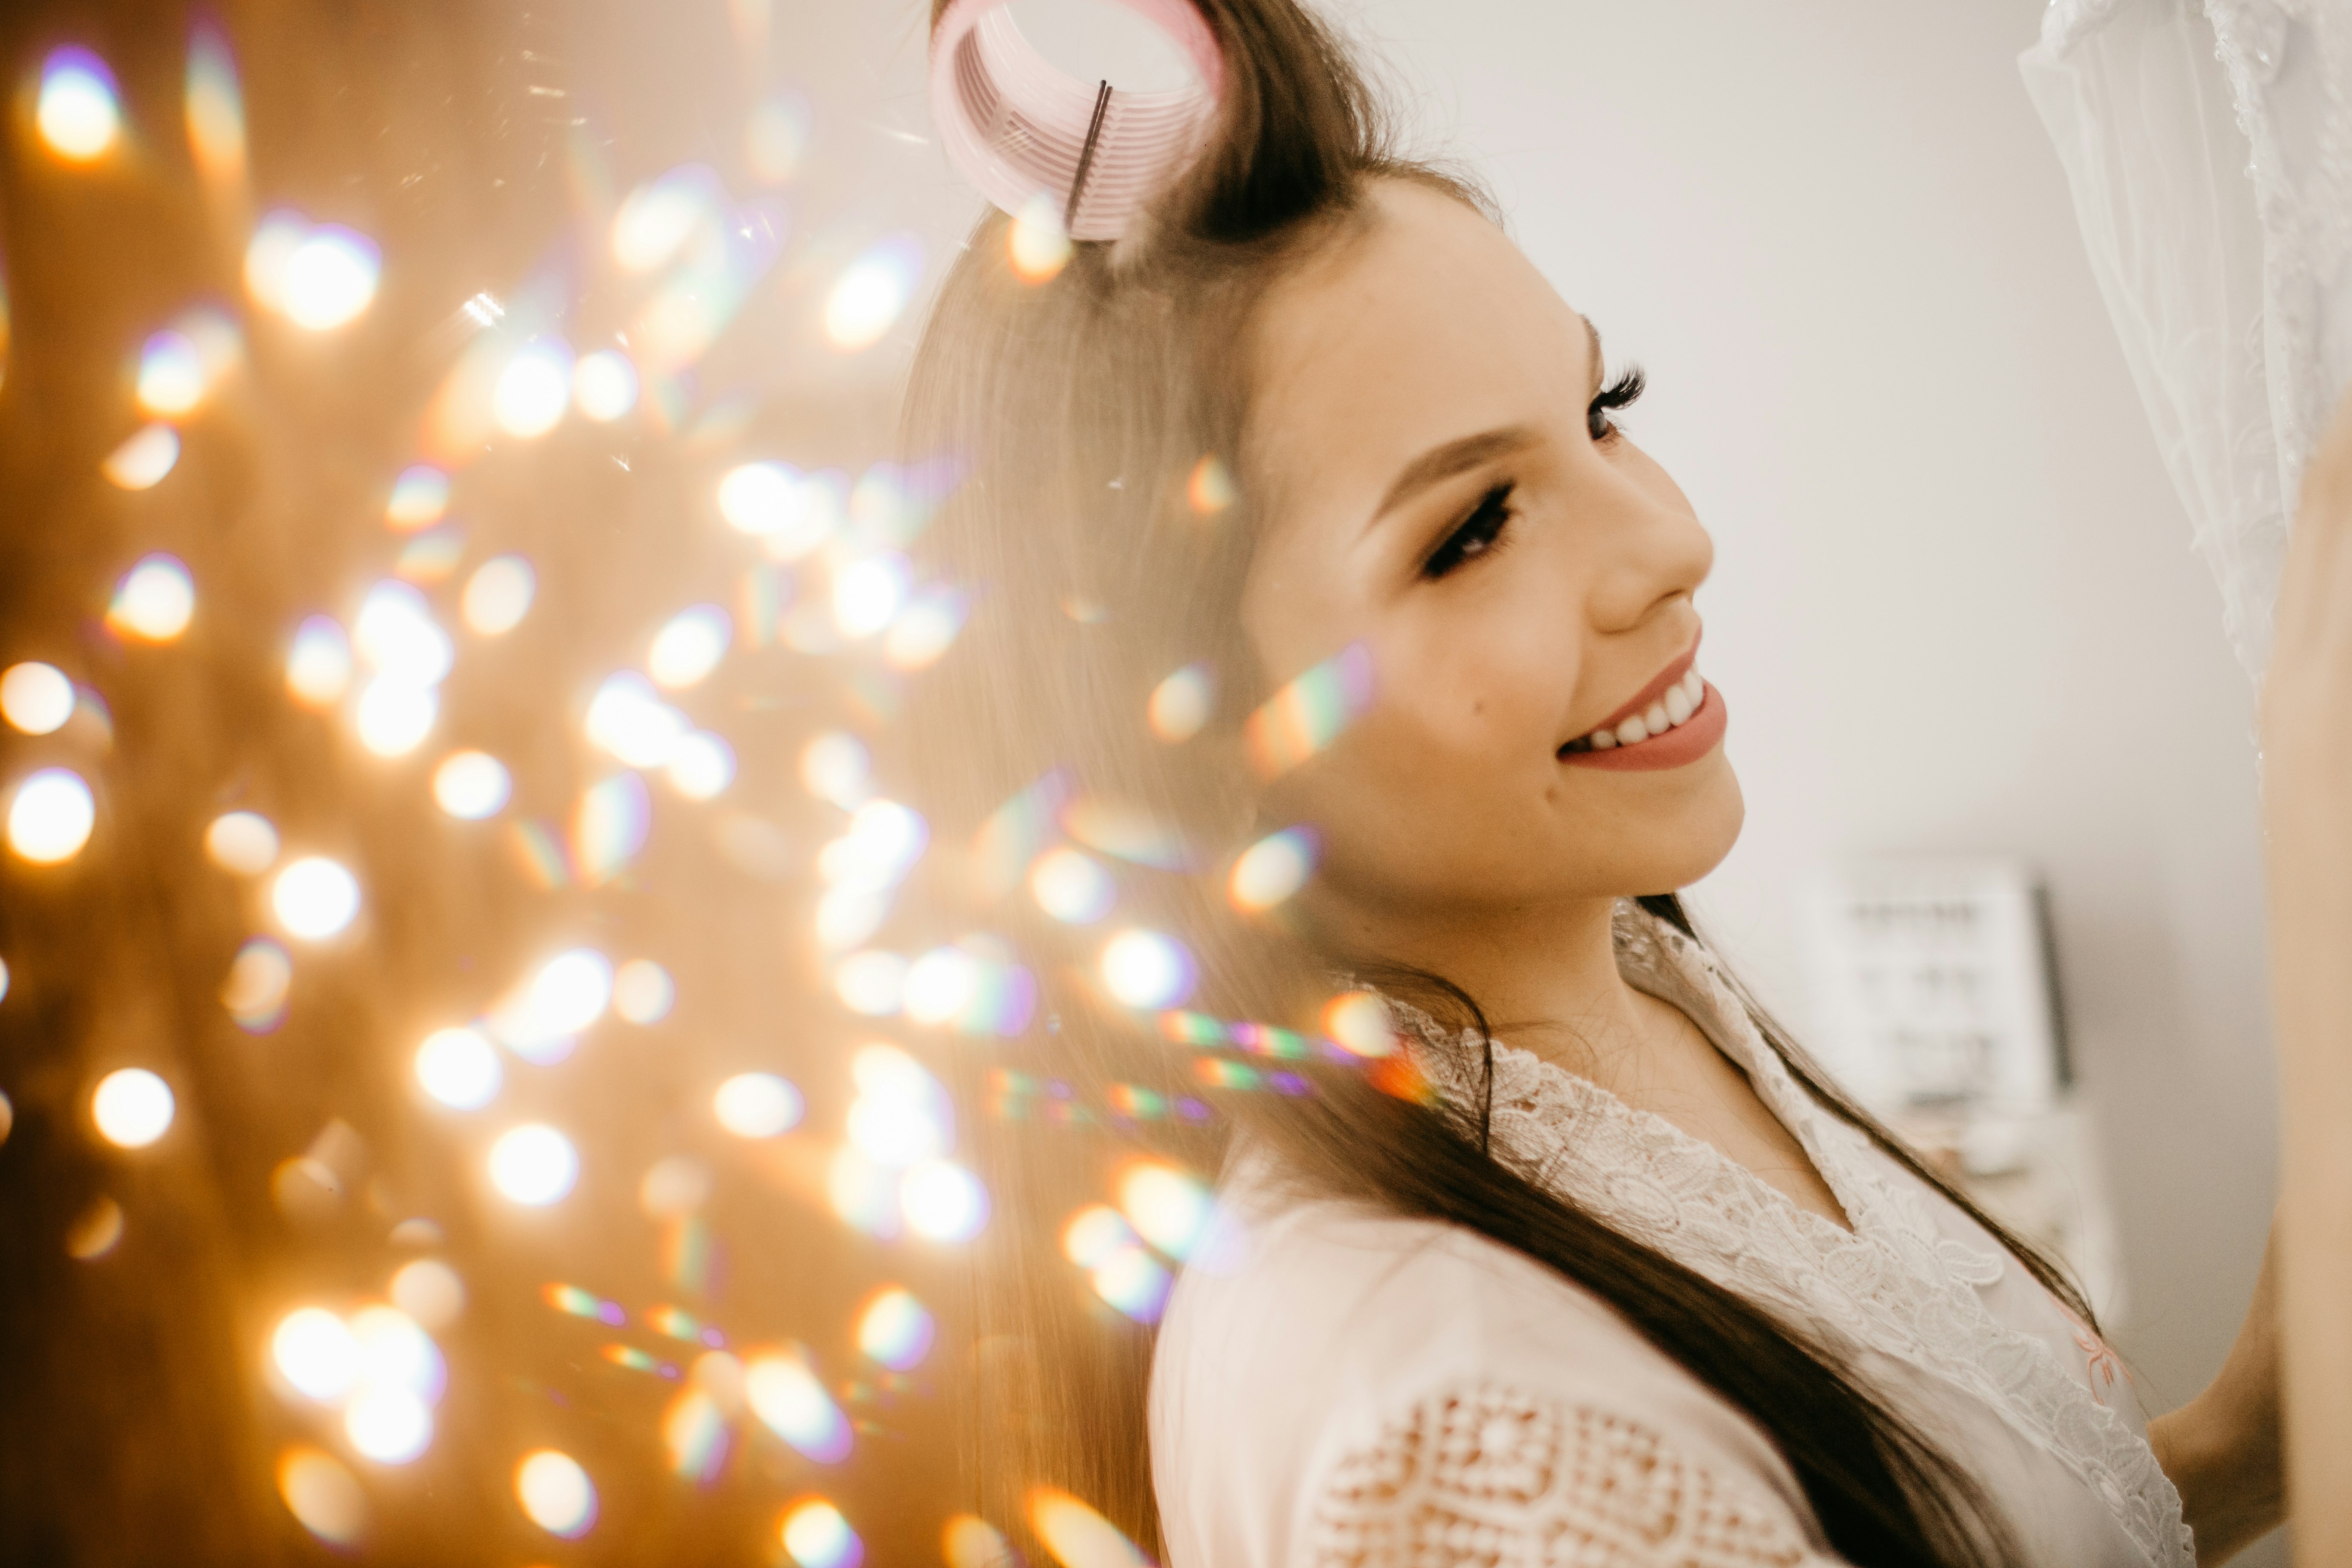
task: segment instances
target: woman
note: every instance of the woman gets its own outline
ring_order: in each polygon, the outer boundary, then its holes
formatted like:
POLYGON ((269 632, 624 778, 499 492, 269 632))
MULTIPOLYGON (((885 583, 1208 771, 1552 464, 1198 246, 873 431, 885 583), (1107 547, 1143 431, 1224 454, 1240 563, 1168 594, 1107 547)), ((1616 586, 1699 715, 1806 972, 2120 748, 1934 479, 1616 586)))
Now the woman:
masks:
MULTIPOLYGON (((1605 370, 1598 333, 1517 253, 1471 186, 1388 153, 1362 81, 1332 39, 1290 0, 1203 0, 1224 78, 1209 145, 1115 244, 1087 244, 1042 284, 1011 264, 1005 218, 986 218, 947 283, 915 368, 909 437, 971 465, 935 535, 940 566, 980 588, 981 609, 911 724, 943 823, 980 824, 998 847, 1060 809, 1080 836, 1179 870, 1123 877, 1127 913, 1177 932, 1200 962, 1188 1012, 1154 1017, 1107 1000, 1075 963, 1040 963, 1046 1032, 1019 1059, 1073 1095, 1077 1126, 994 1126, 999 1224, 982 1267, 981 1463, 992 1487, 1066 1486, 1184 1565, 1306 1563, 2180 1563, 2218 1561, 2279 1521, 2273 1334, 2260 1301, 2222 1377, 2190 1406, 2147 1422, 2075 1290, 1849 1104, 1771 1030, 1694 933, 1673 893, 1719 862, 1741 825, 1721 693, 1696 672, 1709 541, 1678 489, 1617 424, 1641 378, 1605 370), (1222 1174, 1233 1239, 1184 1270, 1154 1346, 1090 1306, 1055 1231, 1114 1174, 1119 1144, 1090 1141, 1085 1107, 1222 1174), (1279 1027, 1355 1038, 1367 1065, 1291 1064, 1290 1092, 1226 1092, 1213 1132, 1136 1119, 1136 1085, 1171 1093, 1196 1062, 1291 1040, 1279 1027), (1315 878, 1268 916, 1229 901, 1218 870, 1263 836, 1302 825, 1321 847, 1315 878), (1328 997, 1370 984, 1404 1028, 1402 1054, 1316 1018, 1328 997), (1146 701, 1175 670, 1216 684, 1213 717, 1196 733, 1146 701)), ((1032 951, 1089 952, 1031 918, 1032 951)))

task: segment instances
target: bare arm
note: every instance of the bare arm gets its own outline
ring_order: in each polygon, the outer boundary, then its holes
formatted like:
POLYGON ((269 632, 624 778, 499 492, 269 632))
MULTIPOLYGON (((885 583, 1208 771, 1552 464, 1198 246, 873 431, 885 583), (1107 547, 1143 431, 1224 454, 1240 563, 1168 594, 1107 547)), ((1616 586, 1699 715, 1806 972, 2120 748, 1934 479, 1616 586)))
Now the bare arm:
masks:
POLYGON ((2289 1495, 2300 1562, 2352 1564, 2352 402, 2340 408, 2307 473, 2278 605, 2276 647, 2263 694, 2263 800, 2273 988, 2283 1098, 2279 1279, 2289 1495))
POLYGON ((2162 1467, 2181 1494, 2184 1517, 2194 1531, 2200 1568, 2211 1568, 2279 1525, 2285 1515, 2279 1395, 2278 1228, 2274 1226, 2252 1303, 2225 1364, 2210 1386, 2190 1403, 2151 1422, 2148 1436, 2162 1467))

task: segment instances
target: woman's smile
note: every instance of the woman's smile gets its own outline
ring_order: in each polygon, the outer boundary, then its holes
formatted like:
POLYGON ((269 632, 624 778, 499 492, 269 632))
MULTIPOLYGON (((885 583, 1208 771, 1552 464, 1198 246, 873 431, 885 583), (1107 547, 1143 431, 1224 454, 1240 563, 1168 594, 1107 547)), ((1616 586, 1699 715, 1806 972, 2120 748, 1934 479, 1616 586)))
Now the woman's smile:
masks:
POLYGON ((1703 757, 1721 742, 1727 727, 1727 713, 1720 692, 1708 686, 1695 667, 1698 640, 1601 723, 1559 748, 1561 763, 1609 771, 1646 771, 1682 767, 1703 757))

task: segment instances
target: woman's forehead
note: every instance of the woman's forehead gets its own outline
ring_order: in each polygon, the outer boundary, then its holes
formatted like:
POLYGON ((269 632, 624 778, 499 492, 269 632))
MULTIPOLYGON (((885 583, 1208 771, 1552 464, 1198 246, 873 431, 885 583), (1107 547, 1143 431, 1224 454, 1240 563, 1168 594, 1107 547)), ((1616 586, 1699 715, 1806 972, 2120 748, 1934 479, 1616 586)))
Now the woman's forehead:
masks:
POLYGON ((1580 417, 1597 367, 1589 328, 1500 229, 1464 203, 1424 186, 1389 180, 1374 194, 1375 219, 1331 250, 1286 277, 1264 300, 1254 337, 1247 450, 1252 465, 1281 491, 1305 482, 1334 503, 1372 503, 1400 468, 1427 448, 1492 428, 1543 421, 1571 411, 1580 417))

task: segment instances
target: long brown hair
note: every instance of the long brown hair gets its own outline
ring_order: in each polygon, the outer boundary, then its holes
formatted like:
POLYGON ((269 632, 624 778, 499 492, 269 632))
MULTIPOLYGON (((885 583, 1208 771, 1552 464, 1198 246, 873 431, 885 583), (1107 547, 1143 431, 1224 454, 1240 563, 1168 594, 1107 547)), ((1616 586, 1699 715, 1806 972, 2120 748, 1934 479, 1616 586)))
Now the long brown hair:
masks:
MULTIPOLYGON (((1266 826, 1244 755, 1243 722, 1268 690, 1240 629, 1239 592, 1262 523, 1241 432, 1249 393, 1241 377, 1253 305, 1285 270, 1372 222, 1364 195, 1378 180, 1412 179, 1491 211, 1465 179, 1395 155, 1365 81, 1336 38, 1291 0, 1199 0, 1225 58, 1226 90, 1207 150, 1119 242, 1081 245, 1050 282, 1027 282, 1008 261, 1008 219, 984 216, 944 285, 912 373, 906 437, 918 453, 951 453, 968 476, 933 526, 932 562, 978 595, 964 641, 916 690, 908 733, 929 806, 953 835, 1041 780, 1172 828, 1191 855, 1178 869, 1126 871, 1119 894, 1129 914, 1181 936, 1200 964, 1196 1007, 1222 1017, 1310 1028, 1336 959, 1282 920, 1237 914, 1214 872, 1266 826), (1218 699, 1205 728, 1171 745, 1146 724, 1154 685, 1187 663, 1213 671, 1218 699), (1193 479, 1206 459, 1240 476, 1231 504, 1204 506, 1193 479)), ((1276 1151, 1301 1190, 1464 1226, 1535 1259, 1599 1298, 1777 1441, 1837 1552, 1855 1563, 1987 1563, 2014 1559, 2009 1530, 1977 1486, 1813 1335, 1702 1278, 1487 1156, 1486 1107, 1438 1105, 1345 1067, 1288 1062, 1287 1091, 1204 1092, 1186 1070, 1194 1061, 1091 985, 1082 938, 1002 898, 983 916, 1015 936, 1040 977, 1037 1026, 960 1068, 999 1215, 976 1255, 975 1467, 1000 1518, 1033 1483, 1070 1489, 1151 1547, 1158 1532, 1144 1436, 1150 1334, 1096 1301, 1055 1243, 1066 1216, 1101 1194, 1118 1160, 1150 1148, 1212 1173, 1236 1129, 1276 1151), (1206 1123, 1139 1110, 1191 1094, 1214 1106, 1206 1123), (1052 1117, 1022 1117, 1004 1088, 1041 1082, 1052 1117)), ((2084 1303, 2050 1265, 1983 1215, 1823 1080, 1759 1014, 1767 1037, 1816 1096, 2003 1237, 2031 1270, 2078 1312, 2084 1303)), ((1491 1041, 1475 1000, 1435 976, 1413 976, 1414 999, 1491 1041)), ((1676 899, 1644 899, 1653 914, 1690 930, 1676 899)))

